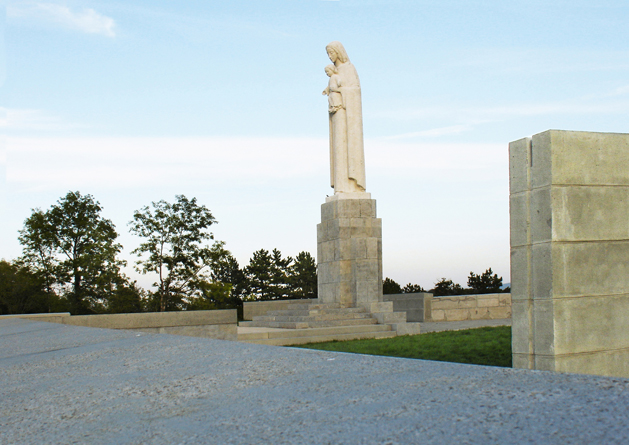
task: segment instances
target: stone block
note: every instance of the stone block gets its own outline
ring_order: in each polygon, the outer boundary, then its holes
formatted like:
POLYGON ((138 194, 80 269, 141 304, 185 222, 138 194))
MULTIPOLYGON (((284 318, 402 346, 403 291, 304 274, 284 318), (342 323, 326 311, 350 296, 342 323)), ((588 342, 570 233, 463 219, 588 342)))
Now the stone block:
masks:
POLYGON ((529 193, 520 193, 510 195, 510 205, 509 209, 510 215, 510 238, 512 247, 523 246, 531 242, 528 238, 530 221, 529 220, 529 193))
MULTIPOLYGON (((557 185, 629 185, 629 177, 626 166, 629 165, 629 134, 598 133, 590 132, 578 132, 550 130, 552 147, 552 160, 548 161, 547 165, 552 167, 552 184, 557 185)), ((535 159, 533 166, 535 169, 535 159)))
POLYGON ((547 242, 551 240, 552 236, 552 231, 553 223, 551 205, 551 191, 550 186, 530 191, 530 234, 532 243, 547 242))
POLYGON ((372 314, 378 321, 379 324, 406 323, 406 312, 377 312, 372 314))
POLYGON ((375 218, 376 216, 376 209, 375 200, 360 200, 360 217, 375 218))
POLYGON ((491 315, 488 308, 484 307, 480 307, 476 308, 473 308, 467 309, 468 313, 469 314, 467 319, 477 320, 486 319, 491 319, 491 315))
POLYGON ((554 350, 555 354, 577 354, 598 351, 629 349, 629 294, 622 295, 556 299, 553 301, 555 333, 554 350))
POLYGON ((367 301, 370 303, 374 301, 378 301, 378 280, 368 280, 366 281, 356 281, 356 287, 357 301, 360 302, 367 301))
POLYGON ((511 305, 507 307, 492 307, 487 309, 486 319, 503 319, 512 318, 512 310, 511 305))
POLYGON ((442 321, 446 321, 445 311, 443 310, 436 310, 433 308, 431 312, 431 317, 426 319, 428 320, 435 321, 435 322, 442 321))
POLYGON ((500 301, 498 297, 496 296, 492 298, 482 298, 482 296, 477 296, 477 300, 476 298, 478 308, 479 307, 497 307, 500 305, 500 301))
POLYGON ((531 246, 511 247, 510 261, 511 265, 510 273, 511 279, 511 297, 513 301, 531 299, 530 291, 531 265, 530 267, 531 255, 531 246))
POLYGON ((629 349, 621 349, 623 350, 603 351, 597 351, 589 353, 578 354, 560 355, 555 356, 554 370, 558 372, 589 374, 606 376, 611 375, 625 378, 629 378, 629 349))
POLYGON ((553 243, 553 260, 555 264, 561 264, 561 267, 554 267, 552 281, 553 296, 556 298, 593 295, 616 295, 629 291, 629 241, 602 241, 598 242, 576 243, 553 243))
POLYGON ((558 241, 629 240, 629 186, 582 186, 580 187, 557 187, 553 189, 553 239, 558 241))
POLYGON ((553 275, 552 259, 553 247, 550 242, 546 243, 536 244, 531 246, 531 269, 532 299, 547 299, 552 298, 554 289, 552 285, 553 275))
POLYGON ((512 350, 514 354, 527 354, 533 352, 532 338, 533 334, 531 330, 532 316, 532 301, 528 300, 529 301, 514 301, 512 307, 512 350))
POLYGON ((555 335, 556 331, 554 321, 554 300, 550 299, 546 300, 535 300, 533 306, 533 327, 534 332, 533 339, 533 350, 534 354, 549 355, 554 355, 555 335))
POLYGON ((365 238, 366 256, 367 259, 377 259, 382 257, 381 250, 382 252, 381 244, 381 240, 373 237, 368 237, 370 238, 365 238))
POLYGON ((358 259, 354 261, 354 272, 356 281, 370 281, 378 276, 378 259, 358 259))
POLYGON ((442 309, 446 310, 450 309, 473 308, 477 306, 476 298, 473 296, 454 296, 452 297, 440 297, 433 299, 433 309, 442 309))
POLYGON ((470 309, 451 309, 445 310, 446 316, 446 321, 457 321, 468 320, 472 319, 471 313, 470 309))
POLYGON ((552 165, 551 150, 554 131, 550 130, 533 136, 531 142, 531 156, 529 165, 530 171, 530 189, 534 189, 550 185, 552 173, 551 171, 552 165))
POLYGON ((528 189, 528 167, 530 164, 531 138, 525 138, 512 142, 509 145, 509 155, 510 159, 509 164, 509 176, 510 190, 512 194, 521 192, 528 189))
POLYGON ((351 259, 367 259, 367 247, 366 238, 353 238, 350 240, 351 246, 351 259))
POLYGON ((353 277, 353 260, 343 260, 338 262, 339 266, 339 281, 343 282, 347 282, 352 281, 353 277))
POLYGON ((531 362, 533 357, 533 354, 526 354, 514 353, 512 356, 512 367, 518 369, 532 369, 533 367, 531 362))
POLYGON ((379 313, 384 312, 393 312, 393 303, 389 301, 390 302, 374 302, 370 304, 369 310, 372 314, 377 312, 379 313))
POLYGON ((338 256, 336 259, 341 261, 348 260, 352 259, 352 239, 340 239, 336 242, 338 242, 338 256))
POLYGON ((420 323, 410 322, 404 323, 391 323, 392 330, 394 330, 398 336, 405 335, 416 335, 421 333, 421 328, 420 323))

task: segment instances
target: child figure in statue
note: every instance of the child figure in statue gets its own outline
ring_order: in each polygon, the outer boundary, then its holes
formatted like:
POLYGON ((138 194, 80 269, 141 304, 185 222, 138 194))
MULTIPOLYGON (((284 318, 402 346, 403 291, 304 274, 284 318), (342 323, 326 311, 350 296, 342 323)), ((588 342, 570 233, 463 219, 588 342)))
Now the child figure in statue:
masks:
POLYGON ((340 91, 341 83, 341 79, 336 68, 334 64, 330 64, 325 67, 325 71, 329 78, 330 78, 328 86, 322 93, 324 95, 328 95, 329 106, 328 110, 331 115, 343 107, 343 99, 340 91))

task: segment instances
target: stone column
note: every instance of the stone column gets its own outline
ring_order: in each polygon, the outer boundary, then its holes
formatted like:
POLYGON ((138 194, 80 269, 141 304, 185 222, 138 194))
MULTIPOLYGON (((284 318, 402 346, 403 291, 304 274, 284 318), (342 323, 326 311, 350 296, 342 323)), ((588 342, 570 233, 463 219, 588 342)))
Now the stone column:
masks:
POLYGON ((318 247, 317 251, 318 273, 318 295, 320 303, 337 303, 344 307, 363 307, 370 310, 372 303, 382 302, 382 238, 381 219, 376 218, 376 201, 371 199, 369 193, 359 193, 357 198, 343 199, 343 194, 337 194, 329 198, 321 208, 321 223, 317 225, 318 247))
POLYGON ((590 133, 551 130, 510 144, 511 292, 513 303, 513 367, 521 368, 629 377, 629 134, 590 133))

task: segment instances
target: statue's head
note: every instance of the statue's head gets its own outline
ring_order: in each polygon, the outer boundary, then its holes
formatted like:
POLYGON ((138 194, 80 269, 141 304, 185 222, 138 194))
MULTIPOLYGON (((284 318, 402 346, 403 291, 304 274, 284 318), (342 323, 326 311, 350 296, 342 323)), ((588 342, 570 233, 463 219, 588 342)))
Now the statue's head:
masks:
POLYGON ((334 64, 330 64, 326 66, 325 69, 326 74, 330 77, 334 74, 338 74, 338 70, 337 70, 335 65, 334 64))
POLYGON ((339 62, 344 63, 349 62, 349 58, 346 51, 341 42, 333 41, 326 46, 326 50, 331 61, 335 63, 337 59, 339 62))

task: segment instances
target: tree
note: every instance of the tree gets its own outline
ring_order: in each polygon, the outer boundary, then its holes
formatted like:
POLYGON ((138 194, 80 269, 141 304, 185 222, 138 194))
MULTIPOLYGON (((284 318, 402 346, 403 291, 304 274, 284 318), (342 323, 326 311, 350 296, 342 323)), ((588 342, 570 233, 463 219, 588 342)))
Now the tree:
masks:
POLYGON ((14 314, 37 313, 50 312, 55 302, 54 297, 46 292, 44 282, 40 277, 33 273, 26 267, 14 262, 12 263, 0 259, 0 314, 14 314))
POLYGON ((212 264, 211 280, 216 283, 230 284, 230 297, 233 303, 239 306, 242 304, 242 298, 247 294, 247 285, 244 271, 240 268, 238 262, 229 252, 217 261, 212 264))
POLYGON ((211 247, 204 244, 207 240, 213 240, 213 234, 208 231, 209 227, 217 222, 209 210, 205 206, 197 204, 196 198, 189 199, 182 195, 176 195, 176 203, 169 203, 163 200, 152 202, 152 209, 146 206, 134 213, 134 219, 129 223, 131 232, 147 240, 132 252, 141 258, 136 263, 136 269, 143 274, 156 273, 159 280, 154 284, 157 288, 151 299, 158 307, 159 311, 184 309, 189 299, 201 297, 203 287, 209 280, 209 268, 215 263, 221 260, 227 252, 223 247, 223 243, 217 242, 211 247))
POLYGON ((430 292, 435 296, 461 295, 465 294, 465 289, 458 284, 449 279, 443 278, 436 283, 434 288, 430 292))
POLYGON ((387 276, 383 282, 383 294, 398 294, 402 293, 402 289, 400 284, 389 278, 387 276))
POLYGON ((20 232, 19 240, 23 247, 22 262, 36 272, 49 292, 55 290, 65 295, 69 302, 71 313, 78 314, 98 311, 112 290, 111 284, 120 274, 120 267, 124 265, 124 261, 118 260, 117 256, 123 247, 115 242, 118 236, 113 223, 100 215, 102 209, 99 203, 90 195, 83 196, 78 192, 69 192, 46 212, 34 208, 32 215, 25 222, 24 227, 20 232))
POLYGON ((402 293, 421 293, 426 292, 420 285, 408 283, 409 284, 405 285, 402 289, 402 293))
POLYGON ((275 248, 271 253, 263 248, 253 253, 248 265, 244 270, 247 282, 248 297, 251 297, 256 300, 271 300, 285 298, 290 298, 290 293, 288 271, 293 262, 292 257, 282 258, 281 252, 275 248))
POLYGON ((298 253, 288 271, 288 279, 291 298, 304 299, 313 299, 318 297, 317 276, 317 269, 315 260, 309 252, 302 251, 298 253))
POLYGON ((494 274, 491 268, 488 268, 483 274, 477 275, 471 272, 468 278, 468 287, 472 289, 474 293, 478 294, 497 293, 502 292, 501 288, 503 279, 494 274))

